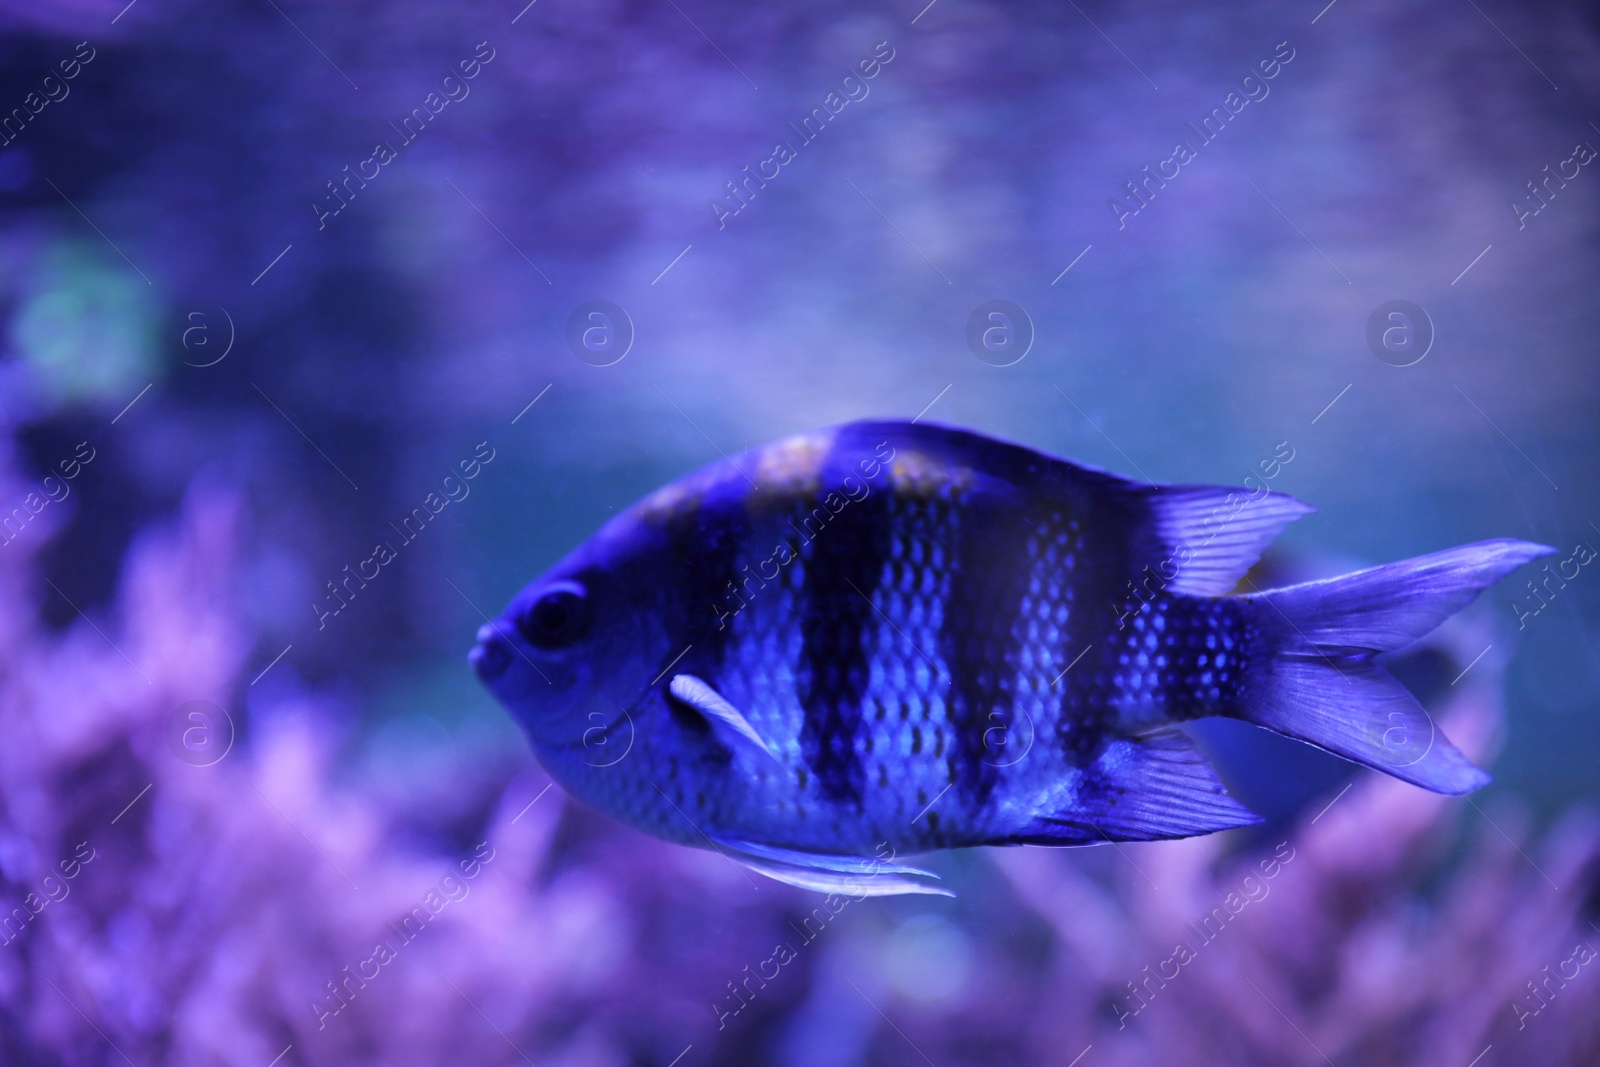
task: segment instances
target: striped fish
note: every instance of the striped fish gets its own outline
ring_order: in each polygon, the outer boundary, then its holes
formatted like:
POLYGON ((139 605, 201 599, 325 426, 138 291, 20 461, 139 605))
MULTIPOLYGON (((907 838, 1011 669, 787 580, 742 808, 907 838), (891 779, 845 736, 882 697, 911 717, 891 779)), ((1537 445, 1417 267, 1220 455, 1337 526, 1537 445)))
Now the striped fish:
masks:
POLYGON ((1236 596, 1233 591, 1270 539, 1311 508, 1279 492, 1142 484, 968 432, 902 422, 863 422, 785 439, 691 474, 637 502, 514 598, 502 617, 482 627, 470 658, 480 678, 523 725, 542 764, 565 789, 621 821, 667 840, 717 849, 772 877, 814 889, 869 893, 938 892, 924 872, 892 862, 898 853, 980 845, 1064 845, 1179 838, 1260 821, 1230 796, 1178 723, 1206 716, 1232 716, 1296 738, 1439 793, 1464 794, 1488 782, 1372 656, 1414 642, 1515 567, 1552 549, 1514 540, 1486 541, 1325 581, 1236 596))

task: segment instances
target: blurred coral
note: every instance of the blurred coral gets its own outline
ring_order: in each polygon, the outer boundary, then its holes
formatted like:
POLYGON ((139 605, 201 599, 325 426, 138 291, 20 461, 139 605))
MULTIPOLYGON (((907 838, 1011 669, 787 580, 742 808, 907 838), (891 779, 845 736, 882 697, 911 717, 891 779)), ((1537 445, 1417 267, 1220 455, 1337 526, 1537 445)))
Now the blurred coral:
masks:
MULTIPOLYGON (((1002 855, 1000 865, 1021 897, 1052 925, 1060 958, 1054 963, 1060 1010, 1043 1015, 1033 1038, 1040 1061, 1048 1048, 1094 1041, 1098 1064, 1335 1063, 1438 1065, 1595 1063, 1600 1056, 1600 982, 1581 972, 1539 1016, 1523 1019, 1513 1004, 1530 1001, 1529 988, 1581 944, 1600 946, 1600 934, 1584 909, 1600 868, 1600 828, 1588 815, 1570 814, 1534 849, 1514 807, 1485 812, 1477 801, 1436 796, 1371 772, 1362 772, 1348 790, 1327 798, 1286 834, 1276 853, 1225 855, 1221 836, 1154 846, 1125 846, 1129 864, 1107 890, 1054 854, 1032 851, 1002 855), (1443 862, 1458 833, 1458 818, 1474 823, 1469 852, 1454 863, 1443 862), (1180 942, 1193 951, 1181 969, 1163 965, 1180 942), (1268 878, 1258 867, 1265 862, 1279 868, 1268 878)), ((1468 754, 1481 753, 1499 716, 1494 681, 1462 692, 1443 720, 1468 754)))
MULTIPOLYGON (((242 504, 229 490, 201 480, 190 490, 177 525, 139 538, 125 566, 117 618, 81 619, 55 636, 33 614, 44 590, 22 539, 0 550, 0 717, 0 899, 10 917, 0 947, 0 1044, 6 1064, 489 1064, 758 1063, 1407 1064, 1588 1063, 1600 1056, 1597 980, 1578 947, 1600 943, 1583 909, 1600 861, 1600 832, 1588 817, 1572 814, 1535 845, 1516 810, 1435 796, 1368 772, 1261 848, 1222 835, 1182 842, 1073 851, 1018 849, 935 859, 961 893, 955 901, 868 900, 820 914, 821 898, 747 876, 717 855, 648 840, 568 805, 529 762, 500 773, 457 767, 453 790, 469 800, 447 846, 417 832, 416 815, 361 785, 317 695, 253 697, 239 673, 248 647, 231 560, 242 504), (233 708, 239 737, 205 761, 183 747, 193 700, 233 708), (1458 818, 1473 828, 1466 854, 1452 857, 1458 818), (764 969, 777 943, 793 955, 776 975, 764 969)), ((1445 717, 1466 751, 1484 753, 1498 724, 1498 675, 1485 668, 1454 693, 1445 717)))

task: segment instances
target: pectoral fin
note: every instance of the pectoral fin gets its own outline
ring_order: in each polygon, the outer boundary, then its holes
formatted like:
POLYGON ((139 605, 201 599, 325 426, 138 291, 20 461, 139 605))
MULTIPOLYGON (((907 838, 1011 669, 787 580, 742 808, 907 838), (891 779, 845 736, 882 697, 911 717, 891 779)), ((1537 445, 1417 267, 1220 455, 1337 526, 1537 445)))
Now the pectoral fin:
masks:
POLYGON ((753 751, 771 760, 781 762, 777 754, 758 733, 743 714, 706 682, 694 675, 682 674, 674 677, 668 687, 671 697, 681 704, 698 713, 708 724, 715 735, 732 749, 753 751))

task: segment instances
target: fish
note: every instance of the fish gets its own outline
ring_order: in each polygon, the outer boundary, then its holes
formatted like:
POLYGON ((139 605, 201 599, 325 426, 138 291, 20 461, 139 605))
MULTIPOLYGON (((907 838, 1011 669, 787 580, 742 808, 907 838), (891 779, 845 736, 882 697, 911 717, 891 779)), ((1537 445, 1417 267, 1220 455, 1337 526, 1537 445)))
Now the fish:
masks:
POLYGON ((1518 566, 1555 550, 1518 539, 1487 540, 1324 580, 1261 591, 1247 573, 1285 526, 1315 509, 1280 491, 1139 482, 960 428, 901 421, 863 421, 788 437, 720 461, 646 495, 515 595, 503 613, 480 629, 468 659, 478 677, 523 728, 541 765, 567 792, 622 823, 671 842, 714 850, 764 875, 808 889, 857 895, 946 892, 930 872, 898 862, 899 855, 978 846, 1066 846, 1177 839, 1261 822, 1230 794, 1182 724, 1206 717, 1234 718, 1288 736, 1439 794, 1466 795, 1491 780, 1448 740, 1413 696, 1373 658, 1415 642, 1518 566))

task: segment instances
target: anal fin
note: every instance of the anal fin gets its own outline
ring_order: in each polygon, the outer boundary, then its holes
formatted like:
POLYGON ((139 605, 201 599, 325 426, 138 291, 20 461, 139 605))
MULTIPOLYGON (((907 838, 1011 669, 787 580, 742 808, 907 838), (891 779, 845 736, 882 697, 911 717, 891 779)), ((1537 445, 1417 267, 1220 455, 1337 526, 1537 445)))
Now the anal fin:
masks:
POLYGON ((1091 764, 1073 776, 1028 826, 996 843, 1056 845, 1091 844, 1112 841, 1144 841, 1180 838, 1259 823, 1263 820, 1228 794, 1210 762, 1182 731, 1168 726, 1133 738, 1112 740, 1091 764))

